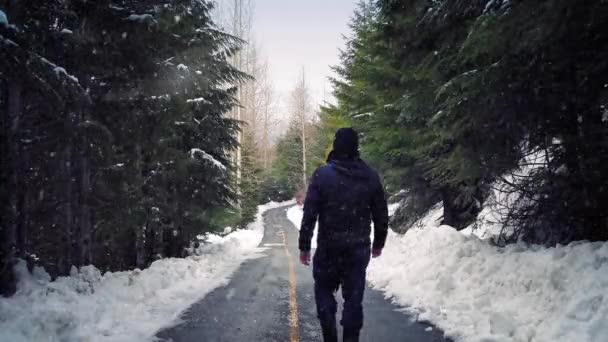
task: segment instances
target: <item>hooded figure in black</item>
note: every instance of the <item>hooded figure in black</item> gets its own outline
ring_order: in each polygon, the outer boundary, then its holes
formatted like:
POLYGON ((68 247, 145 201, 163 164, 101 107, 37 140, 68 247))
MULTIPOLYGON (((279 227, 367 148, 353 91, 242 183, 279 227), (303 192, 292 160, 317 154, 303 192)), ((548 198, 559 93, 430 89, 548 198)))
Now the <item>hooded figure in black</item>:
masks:
POLYGON ((336 315, 337 308, 335 293, 341 285, 344 299, 344 308, 341 321, 344 331, 344 341, 358 341, 363 322, 362 301, 366 283, 366 269, 370 259, 370 253, 374 257, 379 257, 385 243, 388 227, 388 212, 385 193, 378 174, 359 158, 357 133, 351 128, 341 128, 336 133, 332 151, 329 155, 326 165, 316 170, 313 175, 308 189, 304 205, 304 213, 299 236, 300 261, 307 266, 310 262, 311 241, 315 225, 318 219, 318 232, 317 247, 313 262, 313 274, 315 282, 315 295, 318 317, 320 321, 325 342, 337 342, 336 315), (374 224, 373 243, 370 238, 372 220, 374 224))

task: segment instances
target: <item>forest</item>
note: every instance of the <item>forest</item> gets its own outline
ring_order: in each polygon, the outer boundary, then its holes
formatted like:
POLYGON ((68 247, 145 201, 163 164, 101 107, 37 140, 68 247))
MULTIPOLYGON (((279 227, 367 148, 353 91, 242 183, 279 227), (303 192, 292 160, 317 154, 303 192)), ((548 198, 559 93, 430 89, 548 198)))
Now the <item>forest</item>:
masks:
POLYGON ((333 99, 316 106, 304 70, 290 93, 284 130, 271 114, 276 111, 272 84, 267 80, 267 67, 251 40, 247 2, 236 1, 225 23, 215 22, 215 3, 207 0, 60 1, 0 0, 0 79, 1 138, 0 200, 2 204, 0 263, 0 290, 4 295, 15 291, 15 278, 11 268, 17 258, 44 267, 53 277, 69 274, 71 267, 92 264, 104 272, 145 267, 159 258, 183 256, 200 234, 230 227, 243 227, 254 218, 257 204, 290 199, 305 186, 315 168, 325 163, 336 128, 353 126, 361 135, 361 157, 382 174, 388 192, 405 198, 394 218, 393 228, 409 226, 439 202, 443 203, 443 223, 460 229, 469 226, 497 189, 510 196, 503 213, 505 230, 498 244, 522 241, 552 246, 578 240, 607 241, 608 233, 608 65, 608 37, 608 3, 601 0, 363 0, 357 5, 333 79, 333 99))
MULTIPOLYGON (((608 170, 608 51, 602 47, 608 44, 608 3, 601 1, 546 0, 542 1, 381 0, 360 2, 350 25, 352 34, 346 37, 347 43, 332 81, 336 101, 322 106, 311 130, 316 138, 308 150, 309 173, 324 162, 336 128, 351 126, 361 132, 361 156, 384 175, 387 188, 405 200, 393 219, 393 228, 408 227, 439 202, 443 203, 442 223, 461 229, 473 224, 482 208, 498 192, 506 197, 495 210, 500 211, 504 228, 497 244, 520 241, 551 246, 578 240, 608 241, 608 182, 605 176, 608 170)), ((296 162, 297 156, 287 147, 302 145, 294 124, 277 145, 278 175, 292 174, 284 169, 302 167, 296 162)), ((281 176, 292 189, 300 188, 292 177, 281 176)))

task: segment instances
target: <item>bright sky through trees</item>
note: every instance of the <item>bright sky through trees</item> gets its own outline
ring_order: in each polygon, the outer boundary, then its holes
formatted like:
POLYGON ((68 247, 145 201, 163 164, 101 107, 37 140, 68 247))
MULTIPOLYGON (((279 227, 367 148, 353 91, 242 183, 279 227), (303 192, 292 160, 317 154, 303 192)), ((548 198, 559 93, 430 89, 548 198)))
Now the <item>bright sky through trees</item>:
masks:
POLYGON ((301 66, 305 68, 307 77, 315 102, 322 102, 324 87, 328 97, 331 90, 330 86, 326 79, 331 73, 330 66, 338 63, 338 49, 344 46, 343 34, 349 34, 348 23, 356 4, 356 0, 257 0, 255 4, 254 16, 254 30, 256 39, 262 48, 262 53, 268 56, 271 67, 271 76, 283 103, 298 78, 301 66))

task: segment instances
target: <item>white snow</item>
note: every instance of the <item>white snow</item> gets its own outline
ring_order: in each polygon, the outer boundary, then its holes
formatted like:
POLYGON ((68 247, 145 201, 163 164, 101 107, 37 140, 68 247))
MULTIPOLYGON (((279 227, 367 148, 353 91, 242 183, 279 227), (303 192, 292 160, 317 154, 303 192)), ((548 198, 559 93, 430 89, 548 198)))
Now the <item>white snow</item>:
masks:
POLYGON ((58 75, 63 75, 67 77, 76 83, 79 83, 79 80, 75 76, 68 74, 64 68, 62 67, 57 66, 54 68, 54 72, 58 75))
POLYGON ((180 63, 180 64, 177 65, 177 69, 181 71, 188 71, 189 68, 185 65, 180 63))
POLYGON ((198 97, 200 98, 187 99, 187 103, 210 103, 209 101, 202 97, 198 97))
POLYGON ((245 230, 237 230, 226 236, 208 235, 206 244, 197 249, 194 255, 183 259, 175 258, 159 260, 143 271, 137 270, 102 274, 94 266, 86 266, 79 269, 73 268, 71 276, 59 278, 52 282, 46 272, 38 267, 30 275, 22 262, 18 267, 20 281, 18 291, 13 297, 0 299, 0 342, 62 341, 115 342, 135 342, 151 340, 156 332, 177 322, 179 315, 193 303, 201 299, 212 290, 228 283, 230 277, 244 260, 262 256, 263 248, 258 248, 263 236, 264 226, 262 215, 266 210, 294 203, 286 202, 259 206, 255 221, 245 230))
POLYGON ((52 67, 57 76, 63 76, 67 77, 73 81, 77 83, 79 83, 79 79, 74 76, 68 73, 67 72, 63 67, 58 66, 50 61, 43 57, 40 57, 40 61, 52 67))
POLYGON ((154 17, 150 14, 132 14, 127 17, 127 20, 138 22, 145 22, 149 20, 154 20, 154 17))
MULTIPOLYGON (((294 225, 300 231, 303 214, 303 207, 299 205, 294 205, 286 210, 287 217, 294 225)), ((317 249, 318 222, 316 221, 311 244, 311 249, 317 249)), ((389 204, 389 213, 393 213, 398 208, 398 204, 389 204)), ((374 240, 373 239, 373 222, 372 225, 372 229, 370 233, 370 239, 374 240)))
POLYGON ((400 203, 396 202, 398 203, 392 203, 388 204, 388 210, 389 216, 395 215, 394 214, 399 207, 400 205, 400 203))
MULTIPOLYGON (((295 226, 299 231, 301 225, 303 214, 303 206, 295 205, 287 209, 286 213, 288 218, 295 226)), ((311 249, 317 249, 317 245, 318 221, 315 225, 315 227, 311 243, 311 249)))
POLYGON ((9 24, 7 16, 1 9, 0 12, 0 25, 3 26, 8 26, 9 24))
POLYGON ((497 229, 492 225, 464 234, 448 226, 438 226, 442 208, 439 204, 402 236, 390 231, 382 257, 371 260, 367 279, 374 288, 384 291, 385 295, 421 321, 429 321, 460 341, 608 341, 608 250, 608 243, 578 243, 552 248, 537 246, 512 245, 502 248, 496 247, 474 234, 488 236, 497 229))
POLYGON ((197 154, 201 155, 203 159, 209 161, 213 164, 218 168, 222 170, 226 170, 226 167, 219 161, 209 154, 202 150, 197 148, 194 148, 190 150, 190 157, 194 159, 197 154))
POLYGON ((168 94, 163 94, 165 95, 155 96, 150 96, 149 99, 154 100, 170 100, 171 98, 172 97, 168 94))
POLYGON ((486 14, 490 13, 492 9, 497 9, 501 11, 505 11, 504 10, 509 8, 510 4, 511 6, 510 0, 489 0, 486 4, 486 5, 482 13, 482 14, 486 14))
POLYGON ((18 47, 19 45, 13 41, 9 39, 1 39, 4 38, 0 36, 0 42, 9 46, 18 47))
POLYGON ((43 63, 46 64, 52 68, 56 75, 60 77, 64 76, 76 83, 79 83, 79 79, 74 76, 66 72, 65 68, 64 68, 57 65, 51 62, 45 58, 40 56, 38 56, 39 60, 43 63))
POLYGON ((370 117, 374 115, 374 113, 370 112, 366 112, 368 113, 357 114, 352 117, 355 118, 359 118, 367 116, 371 116, 370 117))
MULTIPOLYGON (((476 225, 459 232, 452 227, 440 225, 443 209, 441 202, 433 207, 423 218, 412 225, 404 236, 390 231, 382 257, 371 261, 368 270, 368 281, 372 287, 378 289, 417 320, 430 322, 458 341, 527 342, 562 341, 592 342, 608 341, 608 252, 608 242, 598 243, 581 242, 550 248, 534 245, 517 244, 500 247, 493 246, 490 239, 498 235, 502 227, 499 223, 502 213, 496 212, 495 207, 511 199, 496 189, 493 196, 483 208, 476 225)), ((287 210, 288 219, 299 229, 302 217, 302 207, 294 206, 287 210)), ((390 203, 388 212, 392 215, 399 205, 390 203)))
POLYGON ((173 57, 175 56, 171 57, 162 62, 165 66, 170 66, 175 65, 170 61, 172 60, 176 57, 173 57))

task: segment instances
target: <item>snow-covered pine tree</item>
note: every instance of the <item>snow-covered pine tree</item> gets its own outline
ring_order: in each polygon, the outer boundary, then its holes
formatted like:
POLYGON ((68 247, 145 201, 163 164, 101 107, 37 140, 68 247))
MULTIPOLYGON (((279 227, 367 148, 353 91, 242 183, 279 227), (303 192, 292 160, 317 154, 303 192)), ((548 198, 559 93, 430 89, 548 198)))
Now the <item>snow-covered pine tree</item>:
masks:
POLYGON ((36 260, 38 251, 43 250, 51 265, 56 265, 59 259, 83 253, 85 247, 73 240, 85 226, 75 224, 79 218, 86 217, 89 209, 79 203, 77 197, 85 185, 87 172, 83 173, 78 169, 84 158, 84 154, 74 150, 75 135, 90 104, 88 95, 77 79, 56 63, 60 54, 63 33, 56 28, 66 13, 62 3, 51 1, 35 6, 29 1, 9 1, 4 7, 11 24, 0 26, 0 55, 3 61, 0 67, 3 101, 2 127, 7 128, 2 136, 3 146, 2 178, 6 180, 2 198, 2 229, 3 241, 0 285, 8 292, 14 289, 11 283, 13 258, 18 257, 32 262, 36 260))
MULTIPOLYGON (((238 49, 239 41, 216 29, 209 15, 211 3, 200 1, 142 1, 125 4, 108 2, 83 5, 82 14, 90 13, 89 24, 94 27, 97 44, 102 45, 88 57, 98 62, 91 65, 99 103, 95 115, 110 128, 115 140, 113 161, 107 165, 105 175, 110 185, 100 183, 101 192, 112 205, 103 207, 100 216, 115 224, 107 226, 111 232, 116 224, 127 225, 127 229, 112 232, 126 237, 119 241, 135 241, 135 265, 142 267, 153 258, 166 255, 181 255, 183 248, 193 236, 204 230, 208 210, 215 206, 228 205, 235 195, 230 185, 231 170, 226 154, 236 143, 234 137, 239 124, 223 115, 234 105, 235 85, 246 76, 227 64, 227 58, 238 49)), ((110 245, 108 252, 127 253, 129 246, 120 244, 115 246, 110 245)))
POLYGON ((44 2, 21 0, 0 3, 12 26, 0 25, 0 55, 4 62, 0 66, 0 77, 3 132, 2 179, 7 181, 2 189, 2 284, 8 293, 15 287, 11 275, 11 265, 15 257, 30 257, 31 261, 45 266, 54 275, 67 273, 72 265, 94 264, 104 269, 123 269, 136 266, 143 267, 155 258, 170 255, 181 255, 193 236, 205 231, 212 207, 230 205, 235 195, 230 180, 233 168, 228 162, 227 153, 236 146, 235 133, 239 128, 238 123, 224 115, 234 106, 235 85, 246 77, 226 61, 239 47, 240 41, 218 30, 210 19, 211 1, 56 1, 44 2))

